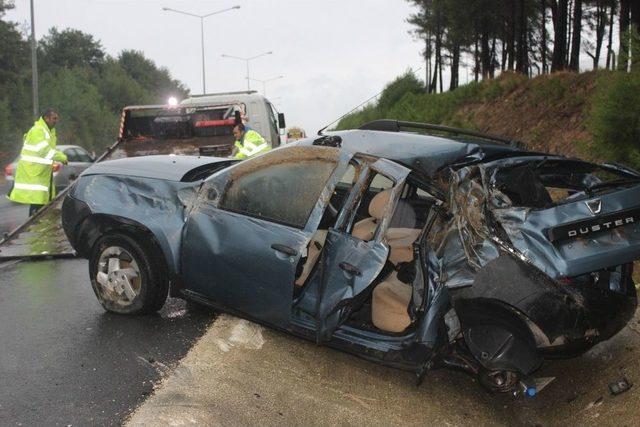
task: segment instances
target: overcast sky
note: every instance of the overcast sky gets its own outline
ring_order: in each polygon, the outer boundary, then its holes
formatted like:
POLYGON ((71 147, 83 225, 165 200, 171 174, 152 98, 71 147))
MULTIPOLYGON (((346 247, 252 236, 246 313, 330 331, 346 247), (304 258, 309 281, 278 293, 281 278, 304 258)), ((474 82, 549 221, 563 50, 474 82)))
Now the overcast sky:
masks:
MULTIPOLYGON (((204 14, 238 5, 242 8, 209 17, 205 21, 205 53, 207 92, 246 90, 246 62, 220 57, 223 53, 243 57, 250 57, 268 51, 274 53, 251 61, 251 77, 264 80, 283 75, 282 79, 266 83, 267 96, 287 117, 287 124, 303 126, 310 134, 382 89, 385 84, 409 68, 422 68, 418 75, 424 74, 420 53, 422 45, 409 35, 410 26, 404 21, 413 10, 405 0, 103 0, 35 0, 36 35, 39 39, 52 27, 72 27, 91 34, 100 41, 108 54, 115 56, 123 49, 139 49, 159 65, 167 67, 173 76, 183 82, 196 94, 202 92, 201 73, 200 19, 163 11, 163 6, 198 14, 204 14)), ((15 0, 16 9, 7 14, 7 18, 28 27, 29 13, 29 0, 15 0)), ((251 82, 252 88, 262 92, 262 83, 251 82)))

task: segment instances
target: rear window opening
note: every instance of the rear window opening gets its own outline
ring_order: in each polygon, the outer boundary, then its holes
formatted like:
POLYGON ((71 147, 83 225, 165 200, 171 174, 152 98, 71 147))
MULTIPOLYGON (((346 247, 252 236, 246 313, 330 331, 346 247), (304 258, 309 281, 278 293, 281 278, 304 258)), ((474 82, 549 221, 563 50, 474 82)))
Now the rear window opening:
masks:
POLYGON ((640 183, 640 177, 604 166, 579 161, 563 160, 544 160, 529 161, 506 167, 496 168, 490 173, 489 184, 491 189, 498 190, 494 199, 494 204, 500 207, 510 206, 525 207, 536 209, 546 209, 554 206, 586 199, 633 186, 640 183))

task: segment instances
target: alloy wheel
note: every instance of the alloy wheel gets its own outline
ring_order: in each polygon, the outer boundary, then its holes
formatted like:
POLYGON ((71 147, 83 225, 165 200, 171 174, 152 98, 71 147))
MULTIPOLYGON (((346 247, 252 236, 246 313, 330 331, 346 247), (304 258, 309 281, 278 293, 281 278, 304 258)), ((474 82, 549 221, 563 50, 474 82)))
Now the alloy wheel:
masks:
POLYGON ((131 254, 124 248, 117 246, 111 246, 104 249, 100 255, 98 263, 98 270, 95 279, 101 289, 103 298, 122 306, 127 306, 131 304, 139 294, 141 289, 141 274, 138 264, 131 254))

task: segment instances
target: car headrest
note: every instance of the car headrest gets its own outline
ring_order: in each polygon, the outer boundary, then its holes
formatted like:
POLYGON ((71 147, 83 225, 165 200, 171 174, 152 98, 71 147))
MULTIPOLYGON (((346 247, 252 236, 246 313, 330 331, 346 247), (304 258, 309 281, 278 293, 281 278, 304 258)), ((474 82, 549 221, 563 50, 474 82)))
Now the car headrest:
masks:
POLYGON ((389 201, 391 193, 391 189, 387 189, 382 191, 375 196, 371 201, 369 207, 369 214, 373 217, 377 219, 382 219, 384 212, 384 210, 389 201))

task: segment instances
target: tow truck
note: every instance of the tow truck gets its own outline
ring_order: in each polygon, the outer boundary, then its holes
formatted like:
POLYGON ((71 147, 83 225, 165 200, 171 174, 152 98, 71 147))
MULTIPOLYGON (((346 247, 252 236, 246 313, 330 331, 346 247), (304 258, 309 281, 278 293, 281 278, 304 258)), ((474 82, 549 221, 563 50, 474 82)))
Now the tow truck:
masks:
MULTIPOLYGON (((278 112, 268 100, 254 91, 239 91, 192 96, 174 105, 150 105, 128 106, 123 109, 117 139, 96 161, 161 154, 211 156, 224 157, 231 155, 234 147, 233 127, 241 122, 262 135, 272 148, 279 147, 286 124, 284 114, 278 112)), ((75 257, 75 252, 67 240, 60 223, 60 209, 66 190, 62 190, 52 202, 15 229, 0 239, 0 262, 15 259, 41 259, 65 257, 75 257)))

